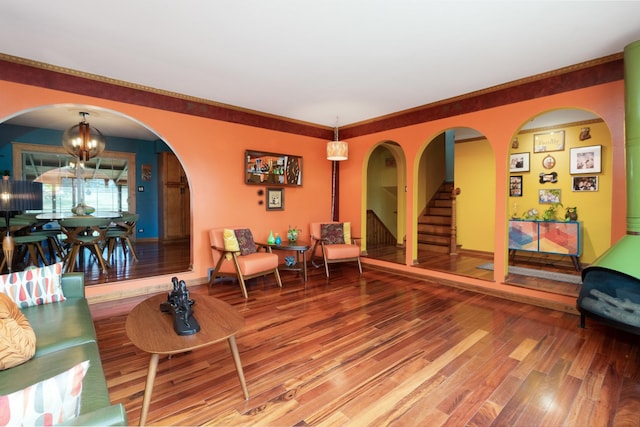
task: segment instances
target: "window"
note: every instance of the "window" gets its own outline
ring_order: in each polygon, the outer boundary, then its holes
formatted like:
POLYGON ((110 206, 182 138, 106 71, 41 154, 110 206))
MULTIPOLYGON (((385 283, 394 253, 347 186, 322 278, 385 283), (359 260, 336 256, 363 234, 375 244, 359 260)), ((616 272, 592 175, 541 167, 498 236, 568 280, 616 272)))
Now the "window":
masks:
POLYGON ((131 189, 135 188, 135 153, 105 152, 85 163, 78 173, 73 157, 66 153, 62 147, 30 144, 14 144, 13 152, 14 160, 14 175, 20 179, 31 181, 35 180, 43 183, 43 211, 68 212, 78 203, 78 175, 84 179, 85 203, 99 211, 135 211, 135 198, 131 189))

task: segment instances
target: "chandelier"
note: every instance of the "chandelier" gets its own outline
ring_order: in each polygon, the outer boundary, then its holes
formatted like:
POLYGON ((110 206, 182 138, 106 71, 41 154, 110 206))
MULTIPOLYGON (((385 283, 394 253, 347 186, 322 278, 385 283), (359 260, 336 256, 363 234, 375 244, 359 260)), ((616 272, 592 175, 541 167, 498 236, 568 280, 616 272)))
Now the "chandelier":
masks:
POLYGON ((79 161, 84 162, 101 154, 105 147, 105 139, 101 132, 96 127, 91 127, 85 118, 90 114, 87 112, 79 112, 83 120, 79 123, 71 127, 64 132, 62 139, 62 145, 68 153, 78 158, 79 161))

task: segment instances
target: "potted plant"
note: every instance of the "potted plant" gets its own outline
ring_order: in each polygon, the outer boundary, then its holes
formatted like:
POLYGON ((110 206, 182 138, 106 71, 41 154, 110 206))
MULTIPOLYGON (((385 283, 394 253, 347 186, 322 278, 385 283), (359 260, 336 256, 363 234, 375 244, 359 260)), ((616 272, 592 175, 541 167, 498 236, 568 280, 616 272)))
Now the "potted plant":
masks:
POLYGON ((555 203, 551 203, 549 207, 544 211, 542 216, 543 220, 548 221, 556 220, 557 210, 559 207, 563 206, 562 204, 558 202, 553 202, 555 203))
POLYGON ((302 230, 294 226, 293 229, 290 225, 287 232, 287 238, 290 242, 294 242, 297 241, 299 234, 302 230))

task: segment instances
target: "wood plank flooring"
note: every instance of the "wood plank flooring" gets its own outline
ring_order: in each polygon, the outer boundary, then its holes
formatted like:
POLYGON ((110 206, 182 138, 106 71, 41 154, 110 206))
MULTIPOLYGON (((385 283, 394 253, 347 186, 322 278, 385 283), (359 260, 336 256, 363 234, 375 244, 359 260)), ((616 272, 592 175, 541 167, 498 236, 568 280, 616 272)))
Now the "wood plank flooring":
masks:
MULTIPOLYGON (((589 321, 586 329, 580 329, 578 316, 457 289, 431 281, 418 280, 366 269, 360 277, 354 264, 331 265, 331 278, 327 280, 322 269, 311 269, 306 285, 296 273, 282 272, 283 289, 279 288, 272 277, 250 280, 248 301, 243 298, 235 282, 218 283, 209 290, 204 286, 190 288, 193 299, 203 298, 219 298, 234 306, 246 319, 246 327, 236 336, 251 399, 244 401, 228 346, 223 342, 207 348, 160 360, 148 420, 153 425, 296 426, 440 426, 599 426, 638 425, 640 406, 640 339, 589 321)), ((131 424, 138 424, 149 357, 131 344, 123 330, 127 314, 92 306, 101 354, 112 402, 124 403, 131 424)))
MULTIPOLYGON (((456 256, 440 253, 420 251, 418 261, 417 268, 421 268, 447 272, 455 274, 484 280, 493 281, 493 271, 476 268, 480 265, 489 262, 493 262, 493 254, 468 251, 460 251, 456 256)), ((581 273, 575 270, 572 263, 568 257, 545 254, 541 255, 524 252, 517 252, 515 256, 510 259, 509 265, 561 273, 580 277, 581 273)), ((552 280, 514 274, 509 274, 505 282, 509 284, 562 295, 577 296, 581 286, 552 280)), ((396 263, 405 264, 405 249, 394 247, 381 247, 369 251, 367 256, 373 258, 396 263)))
POLYGON ((142 278, 158 275, 188 271, 190 267, 190 242, 186 240, 178 240, 176 241, 162 242, 152 241, 148 242, 142 241, 135 243, 135 248, 138 259, 137 263, 130 255, 124 255, 120 247, 115 248, 113 260, 109 260, 112 266, 105 275, 102 271, 96 259, 87 253, 82 270, 85 274, 85 282, 86 286, 96 285, 118 281, 142 278))

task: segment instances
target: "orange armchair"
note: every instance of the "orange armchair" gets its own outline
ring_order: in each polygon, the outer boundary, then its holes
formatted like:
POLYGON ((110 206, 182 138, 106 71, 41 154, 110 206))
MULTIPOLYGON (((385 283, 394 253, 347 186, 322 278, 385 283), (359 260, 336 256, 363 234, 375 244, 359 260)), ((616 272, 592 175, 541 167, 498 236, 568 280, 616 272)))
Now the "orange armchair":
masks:
POLYGON ((360 258, 360 247, 356 243, 359 238, 351 236, 350 227, 350 222, 326 222, 324 223, 310 223, 310 230, 311 239, 314 244, 312 253, 312 257, 322 257, 325 268, 326 276, 329 277, 329 268, 327 264, 353 261, 357 262, 360 274, 362 274, 362 268, 360 258))
POLYGON ((209 230, 212 255, 215 268, 209 280, 209 287, 213 285, 215 278, 227 276, 236 277, 239 283, 244 297, 249 298, 244 280, 273 273, 279 286, 282 287, 278 266, 279 260, 277 255, 272 253, 269 246, 255 243, 249 229, 245 227, 222 227, 209 230), (259 251, 263 245, 266 251, 259 251))

